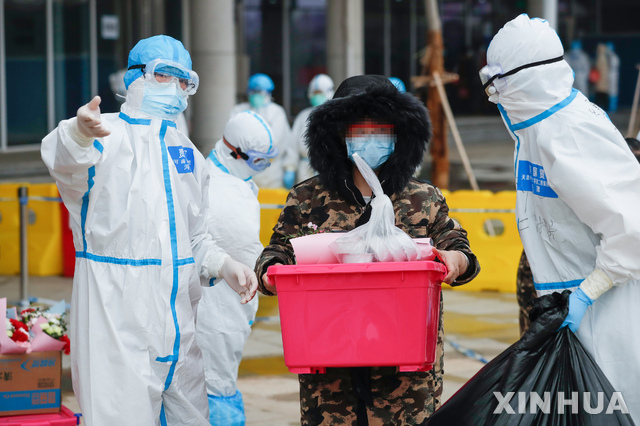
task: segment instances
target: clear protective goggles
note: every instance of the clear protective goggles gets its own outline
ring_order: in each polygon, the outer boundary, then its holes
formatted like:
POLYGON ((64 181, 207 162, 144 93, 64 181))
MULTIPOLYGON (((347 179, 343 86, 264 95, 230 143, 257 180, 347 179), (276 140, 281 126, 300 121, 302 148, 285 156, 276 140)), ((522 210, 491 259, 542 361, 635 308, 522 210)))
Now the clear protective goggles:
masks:
POLYGON ((161 84, 175 82, 186 95, 192 95, 196 93, 199 85, 199 78, 196 72, 188 69, 182 65, 173 61, 162 59, 156 59, 144 65, 134 65, 128 69, 140 68, 145 75, 145 78, 151 81, 155 81, 161 84))
POLYGON ((494 80, 503 78, 515 74, 520 71, 527 68, 558 62, 565 58, 562 56, 550 59, 526 64, 504 73, 494 73, 499 67, 492 65, 487 65, 478 72, 485 91, 489 96, 495 93, 495 88, 490 90, 492 84, 494 80))
POLYGON ((262 152, 253 150, 249 150, 246 152, 242 151, 241 148, 235 147, 232 145, 223 137, 223 142, 231 151, 230 155, 235 159, 242 159, 246 161, 248 166, 254 170, 258 171, 262 171, 269 167, 274 158, 278 155, 279 151, 277 147, 273 146, 271 148, 268 152, 262 152))

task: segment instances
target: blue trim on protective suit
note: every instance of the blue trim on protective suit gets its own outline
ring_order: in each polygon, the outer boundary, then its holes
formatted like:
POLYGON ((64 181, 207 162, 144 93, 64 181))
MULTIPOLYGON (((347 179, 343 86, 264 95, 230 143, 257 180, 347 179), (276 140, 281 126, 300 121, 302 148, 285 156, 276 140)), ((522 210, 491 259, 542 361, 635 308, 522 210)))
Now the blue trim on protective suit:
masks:
POLYGON ((105 256, 96 255, 88 252, 86 250, 81 252, 76 250, 76 258, 83 258, 97 262, 104 263, 114 264, 119 265, 140 266, 144 266, 161 265, 161 259, 156 259, 152 258, 146 259, 138 259, 120 258, 105 256))
POLYGON ((189 264, 195 264, 195 261, 193 257, 189 257, 191 258, 179 259, 177 260, 176 264, 177 266, 181 266, 189 264))
MULTIPOLYGON (((162 264, 161 259, 150 258, 144 259, 139 259, 121 258, 97 255, 86 251, 81 252, 77 250, 75 253, 77 258, 83 258, 97 262, 120 265, 139 266, 158 266, 162 264)), ((177 260, 177 266, 181 266, 195 263, 194 257, 182 259, 177 260)))
POLYGON ((578 287, 585 279, 577 279, 579 280, 574 280, 561 282, 539 283, 534 282, 535 289, 541 291, 550 290, 569 289, 574 287, 578 287))
POLYGON ((217 152, 216 154, 215 149, 213 149, 210 153, 208 157, 213 163, 225 173, 230 174, 230 171, 223 165, 222 165, 217 157, 217 152))
POLYGON ((132 118, 122 112, 119 113, 119 118, 120 118, 126 122, 133 125, 150 125, 151 123, 151 119, 132 118))
POLYGON ((160 420, 161 426, 167 426, 166 413, 165 415, 164 403, 161 404, 160 420))
POLYGON ((104 148, 103 147, 98 140, 94 140, 93 145, 100 153, 103 153, 104 148))
MULTIPOLYGON (((121 265, 140 266, 161 265, 161 259, 137 259, 119 258, 107 256, 103 256, 92 254, 87 251, 87 243, 85 233, 90 191, 94 185, 95 170, 95 166, 91 166, 88 170, 88 187, 87 192, 82 196, 81 217, 81 225, 83 245, 83 251, 76 251, 76 258, 83 258, 97 262, 121 265)), ((103 153, 103 147, 97 140, 92 144, 99 152, 103 153)))
POLYGON ((164 357, 158 357, 157 356, 156 361, 160 362, 164 362, 177 361, 178 357, 172 354, 164 357))
POLYGON ((531 118, 520 123, 512 125, 512 131, 521 130, 531 126, 547 118, 568 105, 573 101, 579 91, 577 89, 573 88, 569 96, 560 102, 553 106, 547 110, 531 118))
POLYGON ((517 182, 517 170, 520 142, 519 136, 514 132, 529 127, 547 118, 556 112, 564 108, 574 100, 579 91, 577 89, 573 88, 569 96, 562 101, 536 116, 517 124, 513 124, 509 118, 507 112, 501 104, 497 104, 499 110, 505 121, 509 130, 513 133, 517 140, 516 153, 514 164, 514 169, 516 180, 517 182))
MULTIPOLYGON (((225 173, 226 173, 231 175, 230 171, 223 165, 222 165, 217 157, 217 151, 216 153, 214 148, 210 153, 208 157, 213 163, 225 173)), ((244 179, 244 181, 248 181, 252 179, 252 176, 247 177, 249 178, 244 179)))
POLYGON ((81 225, 83 245, 83 251, 86 252, 87 248, 87 244, 85 234, 85 229, 88 207, 89 199, 89 195, 92 188, 94 184, 95 170, 95 166, 91 166, 88 170, 88 188, 82 198, 81 217, 81 225))
POLYGON ((175 338, 173 348, 173 358, 165 384, 164 390, 167 390, 171 383, 178 359, 180 346, 180 332, 175 305, 179 283, 178 268, 178 253, 176 223, 174 205, 168 159, 168 150, 165 142, 165 138, 167 127, 171 124, 176 125, 172 122, 167 120, 162 120, 159 136, 161 146, 163 173, 164 182, 170 228, 170 233, 172 257, 173 281, 170 302, 171 311, 174 323, 175 331, 175 338))
POLYGON ((517 166, 520 144, 520 140, 517 134, 513 131, 511 122, 508 116, 506 111, 502 105, 498 103, 497 106, 503 118, 507 125, 508 129, 512 132, 515 137, 517 141, 516 148, 516 153, 514 165, 514 177, 517 182, 517 166))
POLYGON ((247 112, 254 116, 262 125, 269 135, 270 143, 269 149, 266 151, 268 152, 270 151, 273 145, 271 131, 270 133, 269 129, 262 118, 257 114, 254 112, 250 110, 246 110, 246 112, 247 112))

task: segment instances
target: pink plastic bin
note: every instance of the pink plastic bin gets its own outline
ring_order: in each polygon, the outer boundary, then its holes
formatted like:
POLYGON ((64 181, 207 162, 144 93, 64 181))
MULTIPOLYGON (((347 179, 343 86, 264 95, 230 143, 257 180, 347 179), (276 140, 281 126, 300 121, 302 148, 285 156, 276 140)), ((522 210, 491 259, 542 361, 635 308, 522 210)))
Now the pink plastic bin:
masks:
POLYGON ((80 417, 63 405, 61 405, 61 411, 57 413, 43 414, 19 415, 16 416, 0 417, 0 425, 3 426, 74 426, 79 424, 79 419, 80 417))
POLYGON ((400 371, 425 371, 431 369, 435 361, 440 305, 441 282, 446 273, 445 265, 431 261, 389 262, 346 264, 275 265, 268 268, 268 277, 277 287, 285 362, 290 372, 298 374, 324 373, 327 367, 382 366, 398 366, 400 371))

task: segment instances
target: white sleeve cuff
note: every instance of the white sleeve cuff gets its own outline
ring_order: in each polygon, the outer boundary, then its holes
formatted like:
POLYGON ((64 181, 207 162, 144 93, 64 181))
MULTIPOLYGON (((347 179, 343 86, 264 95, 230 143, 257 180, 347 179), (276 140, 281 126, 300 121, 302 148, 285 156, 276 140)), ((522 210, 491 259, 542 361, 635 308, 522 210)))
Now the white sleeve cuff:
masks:
POLYGON ((611 288, 612 288, 613 284, 612 280, 608 277, 606 273, 599 269, 595 269, 579 286, 586 295, 591 299, 595 301, 596 299, 611 288))
POLYGON ((207 268, 209 275, 213 278, 217 278, 221 277, 221 271, 222 267, 225 262, 230 256, 228 254, 221 252, 214 252, 209 259, 207 264, 207 268))
POLYGON ((89 147, 93 143, 94 139, 86 136, 79 131, 77 124, 77 117, 73 117, 69 122, 67 130, 69 135, 76 143, 82 147, 89 147))

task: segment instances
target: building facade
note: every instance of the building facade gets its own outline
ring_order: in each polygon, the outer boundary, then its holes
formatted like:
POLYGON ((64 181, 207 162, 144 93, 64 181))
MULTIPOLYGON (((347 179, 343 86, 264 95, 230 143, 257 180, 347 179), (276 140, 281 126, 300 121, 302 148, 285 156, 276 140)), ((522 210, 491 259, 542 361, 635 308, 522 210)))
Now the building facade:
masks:
MULTIPOLYGON (((194 141, 205 153, 219 136, 233 104, 244 99, 247 79, 253 73, 262 72, 271 76, 275 83, 274 100, 285 107, 291 119, 308 104, 305 87, 316 73, 329 73, 338 84, 345 77, 362 72, 399 77, 411 91, 410 76, 420 74, 426 34, 425 0, 29 0, 0 0, 0 153, 18 149, 37 149, 43 136, 62 119, 70 117, 96 93, 102 97, 102 112, 119 110, 119 103, 110 87, 109 76, 126 67, 128 52, 138 40, 156 34, 168 34, 183 41, 192 54, 195 70, 201 75, 201 90, 191 99, 188 111, 194 141)), ((459 74, 461 80, 446 87, 455 114, 477 114, 492 111, 481 88, 477 73, 484 64, 486 48, 493 35, 505 22, 542 4, 549 5, 549 0, 438 0, 445 46, 445 69, 459 74)), ((597 42, 613 42, 621 61, 619 102, 622 107, 631 105, 638 72, 636 54, 640 45, 640 27, 635 23, 640 11, 638 0, 606 0, 577 0, 553 0, 558 32, 567 50, 572 40, 580 39, 586 52, 593 57, 597 42)))

